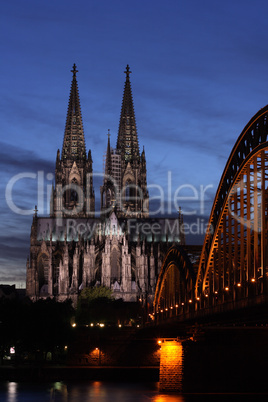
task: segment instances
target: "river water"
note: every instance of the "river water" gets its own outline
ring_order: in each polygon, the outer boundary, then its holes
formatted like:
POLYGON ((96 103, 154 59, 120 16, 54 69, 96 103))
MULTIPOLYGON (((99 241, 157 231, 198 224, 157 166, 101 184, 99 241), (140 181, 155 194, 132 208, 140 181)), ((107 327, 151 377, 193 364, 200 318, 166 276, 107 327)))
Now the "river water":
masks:
POLYGON ((0 402, 84 402, 144 402, 195 402, 200 401, 217 402, 234 400, 237 401, 247 401, 266 400, 267 395, 261 394, 202 394, 198 393, 194 394, 189 393, 185 394, 164 394, 159 392, 158 383, 118 383, 96 382, 64 382, 42 383, 14 382, 6 382, 0 383, 0 402))

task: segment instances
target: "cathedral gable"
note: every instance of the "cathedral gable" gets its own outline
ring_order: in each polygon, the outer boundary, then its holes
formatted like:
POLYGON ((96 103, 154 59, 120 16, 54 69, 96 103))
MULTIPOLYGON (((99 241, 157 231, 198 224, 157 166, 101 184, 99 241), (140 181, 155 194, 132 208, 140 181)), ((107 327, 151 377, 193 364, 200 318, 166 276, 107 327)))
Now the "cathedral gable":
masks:
POLYGON ((74 180, 80 184, 81 180, 81 178, 79 170, 75 161, 74 162, 70 172, 69 178, 69 182, 72 182, 74 180))
POLYGON ((126 181, 135 182, 135 176, 132 168, 130 164, 130 162, 128 162, 127 166, 124 173, 123 179, 123 183, 124 183, 128 182, 126 181))
POLYGON ((105 226, 105 233, 108 235, 117 235, 118 233, 119 223, 117 218, 115 212, 112 212, 109 218, 107 218, 105 226))
POLYGON ((43 240, 41 244, 40 251, 40 253, 43 253, 48 255, 49 254, 48 251, 47 246, 45 241, 43 240))

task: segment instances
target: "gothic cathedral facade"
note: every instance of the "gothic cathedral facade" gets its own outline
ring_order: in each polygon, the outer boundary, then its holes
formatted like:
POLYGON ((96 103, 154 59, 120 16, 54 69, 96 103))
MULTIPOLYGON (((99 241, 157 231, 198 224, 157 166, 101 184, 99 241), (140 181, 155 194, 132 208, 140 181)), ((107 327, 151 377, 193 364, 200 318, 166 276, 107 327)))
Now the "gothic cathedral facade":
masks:
POLYGON ((157 279, 166 251, 174 242, 185 243, 181 234, 182 220, 181 213, 175 218, 149 218, 149 196, 147 188, 147 174, 145 150, 140 153, 130 79, 130 72, 128 64, 125 72, 126 76, 116 148, 111 148, 109 132, 102 183, 100 190, 100 213, 95 217, 95 200, 93 162, 90 149, 87 154, 86 148, 77 80, 77 70, 74 64, 62 151, 57 150, 55 173, 55 183, 52 187, 50 213, 49 217, 37 216, 37 207, 33 217, 30 240, 30 255, 27 261, 26 293, 33 300, 50 297, 62 301, 71 298, 75 305, 80 292, 84 288, 102 285, 111 288, 115 298, 121 298, 125 301, 153 298, 157 279))

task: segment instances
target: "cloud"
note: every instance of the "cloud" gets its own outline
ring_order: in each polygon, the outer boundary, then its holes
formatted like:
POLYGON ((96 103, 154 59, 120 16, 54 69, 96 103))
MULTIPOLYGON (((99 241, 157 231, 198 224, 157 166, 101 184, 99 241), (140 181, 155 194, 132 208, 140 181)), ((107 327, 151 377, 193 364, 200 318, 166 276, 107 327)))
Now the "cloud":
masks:
POLYGON ((35 151, 18 147, 14 145, 9 144, 6 142, 0 141, 0 171, 2 175, 7 171, 11 173, 29 171, 36 172, 39 170, 43 170, 47 172, 54 172, 55 164, 48 160, 40 158, 35 151))
MULTIPOLYGON (((15 284, 17 288, 18 287, 22 287, 21 286, 25 288, 26 276, 26 266, 23 268, 18 268, 18 265, 7 265, 6 262, 4 268, 0 268, 0 272, 1 284, 6 284, 4 283, 11 284, 15 284)), ((0 262, 1 264, 1 260, 0 258, 0 262)))
MULTIPOLYGON (((16 238, 12 237, 10 238, 8 237, 4 239, 4 244, 3 242, 0 246, 1 259, 7 259, 9 262, 14 261, 25 258, 28 252, 26 251, 30 244, 30 242, 25 240, 24 238, 16 238), (9 239, 9 244, 8 242, 9 239)), ((1 240, 2 242, 3 238, 1 235, 1 240)), ((28 231, 30 234, 30 227, 28 231)))

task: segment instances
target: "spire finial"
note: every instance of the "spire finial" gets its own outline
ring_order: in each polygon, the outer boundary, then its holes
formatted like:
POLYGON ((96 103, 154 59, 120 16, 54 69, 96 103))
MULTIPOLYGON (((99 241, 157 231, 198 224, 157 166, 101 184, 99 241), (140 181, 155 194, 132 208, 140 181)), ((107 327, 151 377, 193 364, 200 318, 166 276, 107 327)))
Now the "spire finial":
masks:
POLYGON ((129 66, 127 63, 126 69, 127 70, 123 72, 126 74, 126 78, 129 79, 130 72, 131 74, 132 72, 130 70, 129 66))
POLYGON ((110 139, 111 134, 110 133, 110 129, 108 129, 108 133, 107 136, 108 134, 108 139, 110 139))
POLYGON ((74 62, 73 69, 71 71, 73 74, 73 78, 76 78, 76 74, 78 71, 76 67, 76 65, 74 62))

